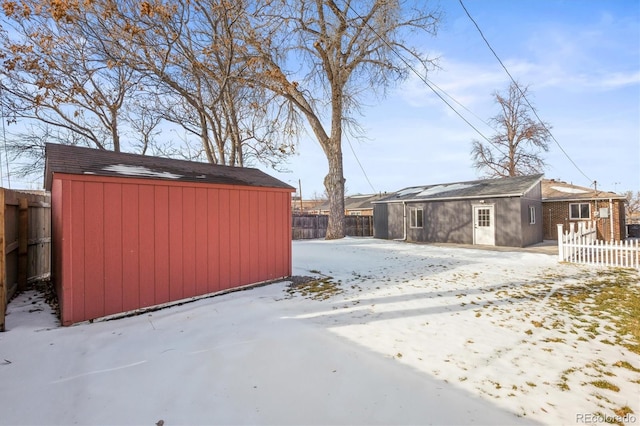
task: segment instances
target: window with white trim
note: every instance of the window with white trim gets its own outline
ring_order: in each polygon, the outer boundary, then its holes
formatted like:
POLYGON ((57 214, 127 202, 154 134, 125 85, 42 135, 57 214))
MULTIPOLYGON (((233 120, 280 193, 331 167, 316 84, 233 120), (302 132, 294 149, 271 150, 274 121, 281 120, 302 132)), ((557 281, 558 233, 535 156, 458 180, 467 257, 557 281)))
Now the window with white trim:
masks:
POLYGON ((410 228, 422 228, 423 226, 423 209, 421 208, 416 208, 414 207, 409 209, 410 217, 410 228))
POLYGON ((533 206, 529 206, 529 223, 531 224, 535 224, 536 219, 535 214, 535 207, 533 206))
POLYGON ((591 216, 590 211, 590 203, 570 203, 569 206, 569 217, 571 220, 590 219, 591 216))

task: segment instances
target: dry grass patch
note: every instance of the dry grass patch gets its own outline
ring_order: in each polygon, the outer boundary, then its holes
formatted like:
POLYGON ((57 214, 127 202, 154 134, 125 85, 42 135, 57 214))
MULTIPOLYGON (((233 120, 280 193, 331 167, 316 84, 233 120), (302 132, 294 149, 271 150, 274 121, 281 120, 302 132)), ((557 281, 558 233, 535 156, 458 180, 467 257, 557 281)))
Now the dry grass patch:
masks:
POLYGON ((640 373, 640 369, 633 366, 633 365, 626 361, 618 361, 612 365, 618 367, 625 368, 634 372, 636 372, 640 373))
POLYGON ((611 383, 605 380, 598 380, 590 382, 590 384, 598 388, 603 389, 607 389, 615 392, 619 392, 620 388, 614 384, 611 383))
POLYGON ((574 324, 575 327, 586 332, 587 337, 593 339, 600 334, 600 321, 581 321, 577 318, 586 313, 594 317, 610 321, 614 327, 608 326, 608 330, 615 329, 616 335, 616 342, 608 340, 604 343, 620 345, 635 353, 640 355, 640 285, 640 275, 639 271, 617 268, 608 268, 592 273, 586 273, 577 277, 579 282, 559 288, 550 300, 562 309, 572 314, 580 322, 585 325, 574 324))
POLYGON ((299 277, 290 284, 286 290, 287 293, 291 296, 298 294, 304 297, 315 300, 326 300, 333 296, 344 292, 339 282, 334 282, 330 276, 321 278, 307 277, 299 277))

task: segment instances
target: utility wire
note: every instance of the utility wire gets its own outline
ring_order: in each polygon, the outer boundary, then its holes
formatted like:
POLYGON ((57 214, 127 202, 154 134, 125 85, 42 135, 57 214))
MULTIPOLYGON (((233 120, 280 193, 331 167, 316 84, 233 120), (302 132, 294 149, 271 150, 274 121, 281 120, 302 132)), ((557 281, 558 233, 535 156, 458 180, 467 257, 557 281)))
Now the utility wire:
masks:
POLYGON ((348 136, 349 135, 345 135, 346 139, 355 158, 367 181, 369 185, 373 191, 373 193, 377 193, 377 191, 372 184, 367 174, 358 157, 354 149, 348 136))
MULTIPOLYGON (((485 140, 495 148, 501 154, 507 156, 503 151, 488 138, 458 111, 435 89, 430 81, 415 69, 403 55, 398 52, 395 48, 382 37, 378 33, 371 25, 367 23, 368 28, 403 62, 408 69, 412 72, 442 101, 457 115, 469 126, 485 140)), ((349 4, 347 4, 348 8, 360 19, 364 22, 364 18, 349 4)), ((446 95, 460 105, 462 105, 448 94, 446 95)), ((439 90, 446 94, 445 90, 439 90)))
POLYGON ((480 117, 464 105, 458 101, 444 90, 438 86, 432 81, 428 79, 427 79, 432 86, 433 86, 440 91, 454 102, 473 116, 479 121, 481 122, 494 131, 498 130, 493 126, 480 117))
POLYGON ((560 149, 562 152, 573 165, 588 181, 592 182, 592 179, 587 176, 577 165, 560 144, 538 115, 535 109, 531 104, 515 80, 497 54, 488 41, 477 23, 467 10, 462 0, 458 0, 460 4, 469 18, 473 23, 488 47, 493 54, 516 87, 542 126, 548 133, 560 149))

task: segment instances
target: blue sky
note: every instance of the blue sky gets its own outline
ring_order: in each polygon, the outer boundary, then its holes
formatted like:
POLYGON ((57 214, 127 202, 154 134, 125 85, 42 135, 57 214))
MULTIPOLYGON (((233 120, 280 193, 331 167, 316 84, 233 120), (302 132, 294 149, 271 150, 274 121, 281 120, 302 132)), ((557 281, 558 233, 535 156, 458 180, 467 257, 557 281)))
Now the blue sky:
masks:
MULTIPOLYGON (((513 77, 529 89, 529 98, 542 120, 550 124, 556 141, 550 141, 550 152, 543 154, 547 164, 545 176, 588 187, 596 180, 600 189, 618 192, 640 191, 640 3, 636 0, 463 0, 465 6, 513 77)), ((346 134, 343 142, 346 194, 390 192, 410 186, 475 180, 481 177, 473 167, 470 154, 472 140, 482 138, 428 88, 417 76, 411 76, 407 81, 392 89, 384 99, 370 98, 357 118, 365 133, 359 139, 346 134)), ((430 72, 428 80, 454 99, 447 100, 487 138, 496 132, 484 123, 499 112, 492 95, 496 91, 505 92, 511 81, 457 0, 431 1, 445 14, 437 36, 420 38, 415 42, 432 57, 439 57, 439 70, 430 72)), ((312 136, 304 135, 300 141, 297 154, 281 167, 287 172, 278 172, 260 165, 256 166, 297 188, 301 181, 303 198, 323 197, 323 179, 327 172, 327 163, 323 151, 312 136)), ((41 179, 21 180, 13 176, 12 187, 41 188, 41 179)), ((175 134, 163 133, 174 140, 175 134)))
MULTIPOLYGON (((596 180, 599 189, 621 192, 628 190, 640 191, 640 2, 633 0, 591 1, 522 0, 518 1, 464 0, 465 6, 513 77, 521 83, 529 86, 529 99, 542 119, 551 125, 556 142, 552 141, 549 152, 544 154, 547 165, 545 176, 588 187, 596 180)), ((391 91, 385 99, 372 101, 363 108, 359 122, 365 131, 365 138, 348 137, 344 141, 344 163, 347 194, 394 191, 408 186, 465 181, 480 178, 470 158, 471 141, 481 137, 416 77, 411 78, 391 91)), ((440 3, 444 18, 437 37, 418 41, 429 55, 440 57, 440 70, 431 72, 427 78, 471 112, 448 100, 469 121, 488 138, 495 132, 483 122, 499 113, 492 94, 496 91, 504 92, 511 81, 457 0, 444 1, 440 3)), ((326 159, 317 142, 309 135, 301 140, 297 155, 289 161, 287 173, 267 172, 296 187, 301 181, 303 198, 324 194, 323 181, 327 171, 326 159)))

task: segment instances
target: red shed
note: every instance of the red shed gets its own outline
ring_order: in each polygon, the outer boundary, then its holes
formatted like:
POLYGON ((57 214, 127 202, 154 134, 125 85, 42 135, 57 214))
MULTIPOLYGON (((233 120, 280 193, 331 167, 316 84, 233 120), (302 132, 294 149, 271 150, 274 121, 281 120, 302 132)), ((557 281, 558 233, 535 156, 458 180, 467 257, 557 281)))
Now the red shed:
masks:
POLYGON ((46 144, 45 187, 50 190, 52 203, 53 277, 59 299, 61 322, 65 325, 289 276, 291 272, 291 194, 294 188, 256 169, 232 167, 115 152, 66 145, 46 144))

